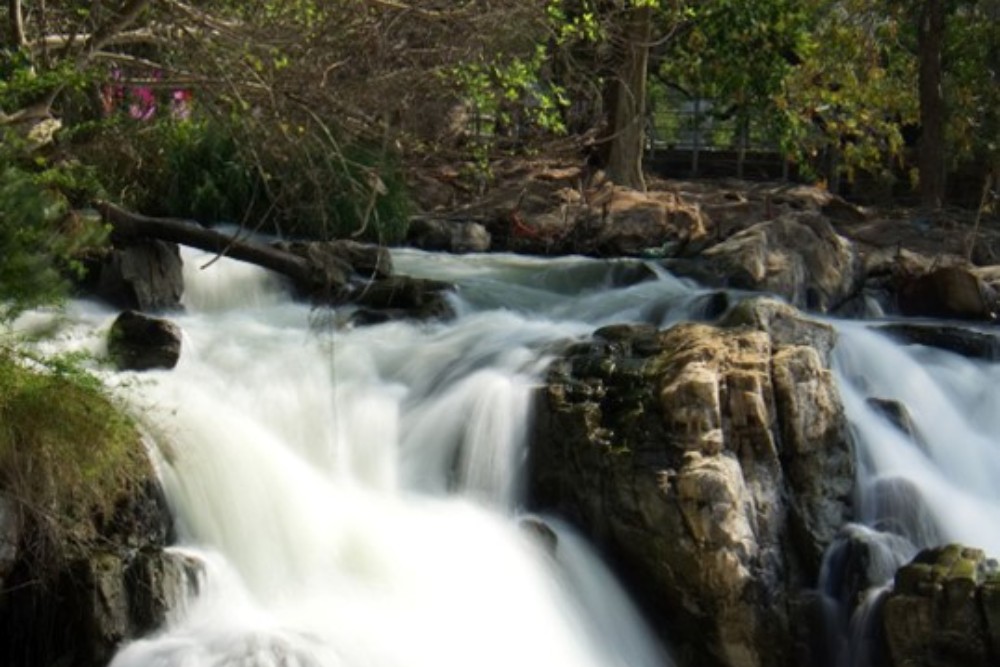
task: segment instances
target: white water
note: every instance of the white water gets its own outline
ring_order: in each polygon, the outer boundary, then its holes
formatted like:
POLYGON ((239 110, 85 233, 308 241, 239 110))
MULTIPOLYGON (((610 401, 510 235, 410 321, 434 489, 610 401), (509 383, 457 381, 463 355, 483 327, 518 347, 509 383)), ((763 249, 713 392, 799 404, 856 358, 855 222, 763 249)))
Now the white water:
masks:
POLYGON ((872 615, 881 596, 891 589, 895 570, 912 559, 919 549, 954 542, 981 548, 992 557, 1000 556, 1000 460, 1000 364, 964 358, 956 354, 919 345, 901 345, 863 323, 839 321, 835 365, 841 395, 854 437, 858 455, 857 520, 865 525, 846 528, 844 537, 867 545, 864 564, 873 587, 863 592, 841 587, 852 579, 842 568, 849 567, 836 543, 827 556, 820 584, 831 605, 829 621, 837 656, 831 656, 830 664, 839 667, 864 667, 872 663, 881 643, 881 626, 872 615), (892 400, 904 407, 913 432, 908 436, 869 403, 869 399, 892 400), (849 596, 856 592, 863 597, 854 612, 849 596))
MULTIPOLYGON (((702 293, 669 276, 620 289, 608 283, 624 266, 576 258, 538 259, 501 255, 456 257, 403 251, 394 256, 399 272, 457 282, 456 321, 432 324, 391 323, 360 329, 335 329, 337 320, 292 302, 281 280, 252 267, 226 260, 199 271, 206 258, 187 253, 187 313, 174 318, 185 332, 181 362, 174 371, 114 376, 156 438, 158 462, 185 552, 203 562, 200 593, 176 609, 160 632, 123 648, 114 667, 317 666, 359 667, 576 666, 658 667, 668 663, 617 584, 583 540, 553 519, 546 519, 559 535, 555 558, 518 526, 529 394, 547 363, 548 346, 611 323, 640 320, 666 326, 695 312, 702 293)), ((859 519, 876 530, 895 530, 910 541, 884 540, 887 573, 918 548, 958 540, 1000 556, 1000 446, 1000 366, 918 346, 902 347, 856 323, 837 322, 836 373, 859 453, 859 519), (865 401, 871 397, 896 400, 907 407, 922 444, 904 436, 865 401)), ((98 352, 114 314, 90 303, 76 303, 54 349, 98 352)), ((46 328, 47 318, 33 314, 20 322, 22 329, 46 328)), ((863 664, 857 646, 844 664, 863 664)))
POLYGON ((1000 556, 1000 467, 1000 364, 968 359, 949 352, 916 345, 903 346, 857 323, 840 323, 836 360, 842 399, 854 430, 861 464, 859 478, 862 521, 903 534, 919 549, 952 541, 983 548, 988 554, 1000 556), (866 402, 867 398, 893 399, 905 406, 921 442, 915 443, 866 402), (887 505, 896 516, 884 516, 887 505))
MULTIPOLYGON (((555 557, 518 525, 530 393, 544 368, 547 344, 590 333, 599 324, 655 316, 659 323, 678 316, 698 293, 672 277, 614 291, 608 288, 609 265, 578 258, 545 261, 503 256, 454 258, 401 251, 395 259, 400 272, 452 280, 460 285, 455 322, 431 324, 392 323, 359 329, 332 329, 321 315, 289 300, 282 282, 254 268, 225 260, 199 271, 207 257, 186 253, 187 312, 174 318, 184 334, 181 362, 173 371, 113 375, 156 440, 156 458, 185 553, 202 561, 200 592, 176 610, 160 632, 126 646, 112 663, 116 667, 300 666, 357 667, 601 667, 657 667, 670 664, 615 581, 583 541, 562 525, 555 557)), ((71 308, 71 324, 56 345, 99 352, 113 313, 79 302, 71 308)))

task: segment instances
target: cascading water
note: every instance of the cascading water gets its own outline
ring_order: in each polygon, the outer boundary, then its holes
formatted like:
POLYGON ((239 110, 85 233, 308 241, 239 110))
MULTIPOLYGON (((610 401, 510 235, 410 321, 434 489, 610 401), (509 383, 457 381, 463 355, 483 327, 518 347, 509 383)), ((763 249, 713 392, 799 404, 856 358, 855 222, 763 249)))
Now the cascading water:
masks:
POLYGON ((857 504, 860 525, 845 528, 844 540, 830 548, 820 586, 835 603, 841 635, 839 666, 863 667, 868 664, 873 632, 866 618, 890 583, 893 573, 923 548, 954 542, 980 547, 988 553, 1000 554, 1000 529, 995 520, 1000 513, 1000 450, 994 437, 1000 427, 997 392, 1000 381, 1000 365, 920 345, 903 346, 862 322, 839 322, 834 365, 842 398, 852 430, 859 457, 857 504), (860 566, 871 590, 856 590, 858 573, 848 571, 860 566), (853 619, 846 616, 856 603, 853 619))
MULTIPOLYGON (((590 332, 599 324, 626 320, 684 318, 697 306, 701 294, 671 277, 614 290, 609 284, 627 265, 574 258, 542 261, 502 255, 456 258, 402 251, 394 257, 399 272, 448 279, 459 285, 454 322, 427 324, 397 322, 361 329, 332 329, 307 307, 291 302, 281 281, 252 267, 225 260, 199 271, 206 257, 186 253, 186 312, 173 318, 184 331, 182 360, 174 371, 115 376, 156 441, 154 453, 186 556, 200 563, 199 591, 173 612, 165 628, 122 649, 113 666, 468 666, 582 666, 661 667, 669 662, 613 580, 579 537, 561 525, 555 554, 517 522, 530 394, 545 366, 550 344, 590 332)), ((75 345, 96 351, 113 315, 92 305, 75 304, 75 345)))
MULTIPOLYGON (((543 518, 559 548, 519 524, 529 400, 556 344, 616 322, 645 321, 661 326, 722 310, 727 301, 660 272, 653 281, 635 282, 657 270, 635 262, 602 262, 579 258, 537 259, 505 255, 456 257, 398 250, 393 258, 399 273, 448 280, 458 285, 454 321, 440 323, 392 322, 366 328, 337 328, 337 319, 292 301, 282 280, 257 268, 224 259, 201 271, 208 258, 186 252, 186 313, 173 317, 185 334, 181 362, 174 371, 113 375, 153 436, 153 453, 177 522, 184 556, 199 563, 198 590, 178 605, 160 632, 124 647, 113 666, 395 666, 536 665, 659 667, 670 663, 620 589, 582 539, 553 517, 543 518)), ((869 634, 864 617, 878 602, 875 594, 858 606, 844 569, 854 547, 863 544, 870 583, 883 583, 920 548, 954 539, 1000 554, 1000 533, 991 521, 1000 507, 1000 451, 991 441, 1000 424, 992 387, 1000 386, 998 366, 919 346, 902 347, 860 323, 838 322, 835 370, 859 454, 858 521, 828 553, 821 586, 839 611, 839 666, 863 667, 869 634), (910 421, 910 433, 887 417, 893 406, 910 421), (841 610, 858 607, 852 621, 841 610)), ((80 301, 72 306, 69 327, 50 346, 99 352, 114 313, 80 301)), ((20 326, 49 326, 28 316, 20 326)))

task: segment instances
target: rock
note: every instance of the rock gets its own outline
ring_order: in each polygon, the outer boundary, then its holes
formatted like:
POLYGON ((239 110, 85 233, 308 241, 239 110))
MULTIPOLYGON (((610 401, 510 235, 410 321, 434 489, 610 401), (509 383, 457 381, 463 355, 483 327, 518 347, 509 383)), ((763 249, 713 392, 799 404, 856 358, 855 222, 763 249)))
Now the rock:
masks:
POLYGON ((13 506, 6 498, 0 496, 0 591, 4 586, 4 582, 16 563, 18 546, 20 538, 20 525, 13 506))
POLYGON ((120 370, 172 369, 178 362, 181 345, 181 332, 177 326, 164 319, 150 317, 134 311, 125 311, 118 316, 112 326, 108 338, 108 352, 111 359, 120 370))
POLYGON ((995 335, 966 328, 934 323, 897 322, 878 326, 879 330, 887 333, 892 337, 905 343, 929 346, 952 352, 969 358, 993 361, 1000 359, 1000 342, 995 335))
POLYGON ((117 503, 113 517, 91 525, 86 517, 78 517, 81 523, 68 544, 48 545, 42 536, 46 529, 30 522, 24 525, 14 564, 0 591, 0 664, 12 667, 27 667, 37 665, 73 665, 77 667, 105 667, 123 641, 134 638, 163 624, 174 590, 184 590, 167 577, 138 576, 138 571, 180 571, 181 563, 162 549, 171 537, 169 511, 154 479, 150 478, 135 486, 117 503))
POLYGON ((336 275, 342 272, 348 277, 353 273, 373 279, 390 277, 394 271, 391 254, 385 246, 340 239, 331 241, 284 242, 275 243, 275 247, 300 256, 322 266, 328 266, 330 273, 336 275))
POLYGON ((414 247, 426 250, 459 253, 486 252, 491 248, 492 237, 484 225, 474 222, 420 217, 410 221, 407 234, 407 243, 414 247))
POLYGON ((976 274, 960 266, 940 267, 920 276, 905 275, 898 278, 897 302, 900 312, 907 316, 932 317, 951 319, 990 321, 996 318, 997 296, 976 274))
POLYGON ((682 201, 671 193, 644 193, 622 187, 612 187, 606 204, 597 207, 601 212, 603 223, 592 242, 593 246, 592 254, 603 256, 634 256, 643 254, 646 250, 662 248, 671 243, 682 245, 702 238, 706 233, 704 216, 698 207, 682 201))
POLYGON ((895 533, 878 531, 863 525, 851 523, 843 527, 825 556, 824 565, 826 592, 838 600, 846 621, 862 602, 866 592, 889 583, 898 569, 912 559, 917 554, 917 548, 906 538, 895 533))
POLYGON ((537 404, 532 439, 532 498, 541 509, 559 512, 577 522, 610 554, 665 628, 683 665, 746 667, 792 664, 795 625, 787 613, 800 589, 816 580, 823 552, 849 516, 854 479, 853 454, 844 415, 824 351, 809 346, 812 339, 832 346, 833 330, 804 319, 794 326, 792 309, 761 301, 759 311, 731 329, 688 323, 661 332, 648 325, 620 325, 597 330, 592 341, 574 344, 553 364, 537 404))
POLYGON ((873 397, 869 397, 865 401, 871 408, 884 417, 898 430, 914 443, 926 451, 926 442, 913 420, 905 404, 896 400, 873 397))
POLYGON ((127 563, 123 574, 125 591, 128 602, 128 636, 141 636, 154 631, 163 625, 170 610, 179 608, 199 592, 199 583, 203 570, 202 563, 189 556, 175 551, 147 548, 136 552, 127 563))
POLYGON ((893 590, 881 609, 890 665, 896 667, 983 667, 996 665, 1000 652, 1000 581, 997 561, 990 559, 980 550, 953 544, 920 552, 910 563, 897 571, 893 590))
POLYGON ((536 517, 523 517, 518 522, 518 526, 528 538, 542 548, 543 551, 550 556, 555 557, 558 545, 558 534, 543 520, 536 517))
POLYGON ((394 276, 357 286, 346 300, 360 307, 353 320, 359 324, 372 324, 395 319, 414 319, 421 320, 448 317, 454 314, 447 297, 447 292, 454 289, 452 285, 441 281, 414 278, 406 276, 394 276))
POLYGON ((98 297, 119 308, 149 312, 177 309, 181 307, 181 299, 184 287, 182 262, 177 244, 154 240, 136 240, 115 247, 98 261, 96 268, 97 277, 95 289, 98 297))
POLYGON ((821 312, 834 310, 860 289, 863 273, 859 257, 852 243, 837 233, 825 218, 814 215, 785 215, 773 220, 762 222, 746 229, 709 248, 696 258, 668 260, 664 263, 668 270, 710 285, 766 292, 780 296, 797 308, 821 312))

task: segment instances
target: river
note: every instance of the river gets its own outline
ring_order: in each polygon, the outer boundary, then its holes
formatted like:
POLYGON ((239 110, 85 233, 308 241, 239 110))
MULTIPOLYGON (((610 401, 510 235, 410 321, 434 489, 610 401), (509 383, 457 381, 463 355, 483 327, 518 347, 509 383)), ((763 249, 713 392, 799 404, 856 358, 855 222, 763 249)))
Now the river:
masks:
MULTIPOLYGON (((525 527, 525 444, 532 389, 539 384, 555 344, 616 322, 645 321, 664 326, 699 315, 709 292, 661 272, 654 280, 627 284, 637 264, 578 258, 541 259, 499 254, 454 256, 399 249, 393 253, 397 272, 456 283, 454 320, 429 323, 394 322, 354 329, 342 315, 294 303, 283 280, 254 267, 223 259, 202 270, 209 257, 185 250, 185 312, 171 317, 184 331, 182 359, 174 371, 108 375, 151 433, 151 449, 178 525, 178 551, 199 564, 198 586, 171 613, 165 628, 120 650, 113 667, 335 667, 599 667, 661 667, 672 664, 667 649, 654 638, 613 576, 584 540, 555 517, 543 517, 560 536, 555 553, 525 527)), ((1000 485, 1000 452, 992 438, 1000 426, 998 366, 917 346, 903 347, 854 322, 837 322, 836 372, 859 452, 858 505, 865 531, 892 530, 908 538, 887 549, 893 568, 923 546, 956 539, 1000 554, 1000 485), (902 436, 866 399, 873 396, 906 404, 920 442, 902 436)), ((73 302, 68 313, 69 327, 53 346, 98 352, 115 313, 88 302, 73 302)))

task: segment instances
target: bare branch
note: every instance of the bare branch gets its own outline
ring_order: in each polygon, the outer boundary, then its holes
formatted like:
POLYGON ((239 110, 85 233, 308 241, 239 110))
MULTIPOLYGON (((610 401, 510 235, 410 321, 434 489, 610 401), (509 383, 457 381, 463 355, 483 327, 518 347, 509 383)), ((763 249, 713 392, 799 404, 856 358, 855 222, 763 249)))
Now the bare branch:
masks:
POLYGON ((80 61, 87 61, 93 54, 102 50, 118 35, 136 20, 145 8, 150 4, 151 0, 129 0, 120 13, 111 21, 94 32, 88 41, 80 57, 80 61))

